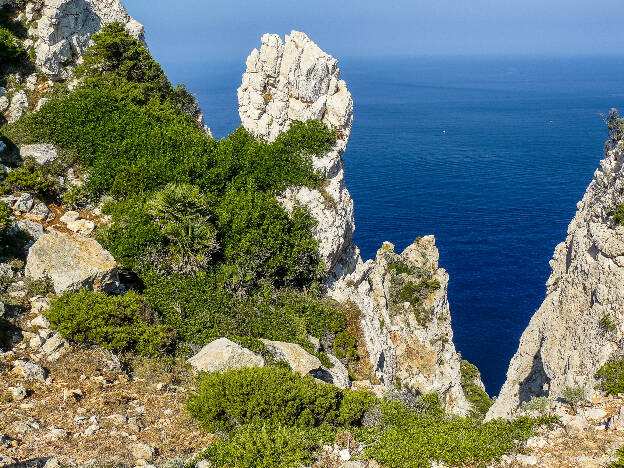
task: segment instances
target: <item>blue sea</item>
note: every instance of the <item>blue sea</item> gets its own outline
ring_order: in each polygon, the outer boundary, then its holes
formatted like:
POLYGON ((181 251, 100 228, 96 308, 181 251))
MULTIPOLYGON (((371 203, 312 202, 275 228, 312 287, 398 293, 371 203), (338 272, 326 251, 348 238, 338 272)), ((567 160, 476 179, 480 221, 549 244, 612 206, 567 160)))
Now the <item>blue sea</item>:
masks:
MULTIPOLYGON (((417 236, 435 234, 440 252, 440 265, 450 273, 449 295, 455 343, 462 356, 478 366, 489 394, 496 395, 504 381, 509 361, 516 350, 521 333, 544 298, 549 265, 556 244, 565 239, 567 226, 601 158, 607 134, 602 115, 614 107, 624 108, 624 61, 616 59, 559 58, 547 59, 345 59, 339 65, 355 101, 355 117, 351 140, 344 156, 346 163, 346 182, 355 203, 356 232, 354 237, 365 259, 372 258, 385 239, 403 250, 417 236)), ((243 59, 236 62, 219 62, 202 65, 162 64, 173 81, 186 83, 197 96, 216 138, 224 136, 239 125, 236 92, 244 66, 243 59)))

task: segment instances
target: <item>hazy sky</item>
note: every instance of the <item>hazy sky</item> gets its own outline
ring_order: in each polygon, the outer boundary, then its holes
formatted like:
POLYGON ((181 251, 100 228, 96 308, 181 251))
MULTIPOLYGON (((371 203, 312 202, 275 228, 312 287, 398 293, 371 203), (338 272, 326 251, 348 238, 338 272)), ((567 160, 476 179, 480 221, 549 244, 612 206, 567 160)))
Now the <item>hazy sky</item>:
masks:
POLYGON ((146 26, 150 46, 157 58, 163 61, 192 60, 206 61, 212 58, 231 58, 236 61, 246 57, 252 48, 258 46, 260 36, 267 32, 284 34, 295 28, 304 31, 325 50, 338 57, 452 55, 600 55, 621 54, 624 49, 622 26, 624 19, 624 0, 395 0, 388 2, 365 0, 229 0, 219 1, 193 0, 122 0, 131 14, 146 26))

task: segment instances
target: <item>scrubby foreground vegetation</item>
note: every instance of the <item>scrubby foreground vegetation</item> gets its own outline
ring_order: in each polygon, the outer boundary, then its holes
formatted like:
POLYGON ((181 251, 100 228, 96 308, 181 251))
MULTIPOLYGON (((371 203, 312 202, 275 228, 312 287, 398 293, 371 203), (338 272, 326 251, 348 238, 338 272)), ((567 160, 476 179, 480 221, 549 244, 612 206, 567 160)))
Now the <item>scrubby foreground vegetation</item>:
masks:
MULTIPOLYGON (((310 156, 327 150, 335 140, 334 132, 317 122, 299 123, 272 144, 257 142, 241 127, 221 142, 208 137, 195 119, 191 98, 182 86, 173 89, 159 66, 144 47, 116 23, 94 36, 94 43, 77 72, 82 84, 74 91, 58 90, 58 96, 39 110, 2 129, 8 146, 50 141, 62 149, 64 159, 53 168, 24 164, 14 170, 3 183, 7 190, 18 188, 79 207, 104 200, 103 212, 111 216, 112 223, 98 232, 98 239, 114 256, 119 264, 135 275, 142 308, 152 309, 141 318, 156 317, 175 332, 175 341, 202 345, 219 336, 281 339, 309 346, 308 334, 318 337, 325 333, 333 336, 346 330, 344 315, 319 301, 318 282, 324 271, 311 230, 314 220, 301 208, 289 216, 277 201, 276 194, 289 185, 317 185, 321 178, 311 170, 310 156), (84 175, 87 183, 69 192, 60 193, 53 177, 71 165, 84 175)), ((77 335, 71 326, 59 328, 69 337, 100 345, 124 330, 99 330, 107 322, 115 323, 135 305, 107 300, 95 293, 68 293, 54 304, 52 313, 61 321, 82 322, 81 327, 94 327, 77 335), (102 320, 87 320, 83 315, 95 308, 102 320), (85 306, 75 309, 77 302, 85 306)), ((140 340, 123 339, 125 351, 156 352, 154 347, 137 346, 140 340)))
POLYGON ((472 418, 449 417, 445 415, 435 394, 418 397, 396 393, 380 399, 365 392, 338 389, 328 384, 317 384, 309 377, 300 377, 278 367, 229 371, 225 373, 205 375, 200 381, 196 393, 188 402, 188 409, 208 431, 225 431, 221 439, 198 457, 207 458, 217 466, 251 467, 256 466, 293 466, 312 462, 313 455, 325 444, 348 438, 365 447, 362 455, 376 460, 388 467, 428 467, 432 459, 454 466, 499 459, 505 453, 519 447, 520 442, 530 437, 541 424, 555 423, 555 418, 520 418, 514 421, 497 420, 483 424, 472 418))
MULTIPOLYGON (((25 190, 59 206, 92 210, 99 206, 110 222, 97 230, 96 237, 122 267, 125 286, 112 295, 84 290, 55 296, 45 315, 51 326, 74 344, 102 347, 121 356, 126 364, 138 356, 164 359, 185 358, 216 338, 225 337, 267 357, 267 367, 201 375, 186 408, 207 432, 217 433, 218 440, 195 458, 209 460, 216 466, 293 466, 323 462, 325 444, 357 444, 362 458, 373 459, 387 467, 427 467, 432 459, 459 466, 495 460, 515 449, 541 426, 555 421, 545 417, 481 423, 491 401, 472 381, 478 370, 465 361, 462 365, 465 387, 476 414, 463 419, 444 414, 437 396, 391 391, 382 399, 366 392, 345 390, 293 373, 282 364, 269 359, 261 338, 299 344, 331 368, 326 352, 335 355, 351 370, 351 377, 370 378, 356 365, 362 353, 345 306, 323 299, 320 288, 327 271, 319 256, 312 232, 315 220, 301 207, 288 214, 275 197, 288 186, 319 187, 323 179, 312 170, 311 159, 328 150, 336 141, 336 132, 315 121, 296 123, 273 143, 259 142, 241 127, 219 142, 208 136, 197 120, 198 108, 183 86, 173 87, 145 47, 129 35, 121 24, 110 24, 92 38, 94 43, 75 72, 79 82, 73 89, 57 84, 47 104, 0 130, 7 152, 15 156, 20 145, 51 142, 61 150, 59 159, 46 166, 16 157, 8 174, 0 184, 2 194, 25 190), (70 168, 85 181, 69 189, 57 181, 70 168)), ((0 202, 0 236, 8 248, 0 252, 6 260, 19 256, 23 242, 11 227, 10 215, 0 202)), ((421 284, 405 283, 395 299, 419 307, 424 294, 440 285, 428 280, 421 284)), ((18 57, 21 53, 0 28, 0 56, 18 57)))

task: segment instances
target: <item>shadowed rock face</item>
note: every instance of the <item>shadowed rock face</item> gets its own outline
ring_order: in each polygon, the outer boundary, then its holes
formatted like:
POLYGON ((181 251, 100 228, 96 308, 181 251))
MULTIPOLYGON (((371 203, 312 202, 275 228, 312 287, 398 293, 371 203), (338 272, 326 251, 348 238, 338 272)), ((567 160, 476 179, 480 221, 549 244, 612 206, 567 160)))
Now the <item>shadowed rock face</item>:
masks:
POLYGON ((552 272, 546 284, 547 290, 546 298, 531 320, 521 338, 518 350, 511 361, 506 381, 498 398, 488 413, 488 418, 509 417, 520 404, 534 397, 545 396, 556 401, 566 386, 583 386, 588 397, 596 396, 596 372, 612 356, 621 352, 624 320, 624 226, 614 226, 612 215, 615 205, 624 202, 623 142, 619 142, 615 148, 607 152, 578 206, 578 211, 569 226, 566 240, 557 246, 550 264, 552 272), (605 316, 615 326, 609 331, 601 322, 605 316))
POLYGON ((337 143, 327 154, 311 158, 313 167, 326 178, 323 192, 305 187, 290 187, 277 197, 289 213, 298 205, 305 206, 317 222, 314 234, 319 243, 319 252, 328 269, 327 290, 329 296, 340 302, 350 302, 359 308, 359 324, 373 376, 389 388, 400 382, 418 392, 438 392, 447 410, 464 415, 470 409, 460 385, 460 362, 452 341, 447 295, 448 274, 437 266, 438 252, 432 235, 424 238, 399 255, 394 253, 392 244, 384 244, 375 261, 363 262, 352 238, 354 230, 353 203, 344 183, 344 163, 341 157, 348 143, 353 119, 353 102, 345 82, 340 80, 337 60, 323 51, 302 32, 294 31, 283 40, 277 35, 265 34, 260 49, 254 49, 247 60, 247 68, 238 91, 239 113, 244 127, 257 138, 272 141, 295 121, 320 120, 337 131, 337 143), (418 321, 421 311, 403 305, 398 306, 391 299, 392 275, 387 266, 393 261, 405 262, 438 282, 439 287, 423 299, 430 320, 418 321))

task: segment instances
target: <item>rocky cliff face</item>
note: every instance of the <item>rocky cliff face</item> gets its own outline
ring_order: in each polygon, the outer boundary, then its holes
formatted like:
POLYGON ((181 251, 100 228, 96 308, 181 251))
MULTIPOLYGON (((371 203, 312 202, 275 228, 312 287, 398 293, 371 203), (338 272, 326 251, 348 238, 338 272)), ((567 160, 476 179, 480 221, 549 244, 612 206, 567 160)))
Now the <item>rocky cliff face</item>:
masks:
POLYGON ((283 40, 277 35, 264 34, 260 50, 254 49, 247 60, 247 68, 238 92, 240 118, 245 128, 256 137, 272 141, 296 120, 318 119, 336 130, 337 140, 335 147, 323 156, 313 158, 313 166, 327 179, 322 188, 290 187, 279 198, 288 211, 299 205, 306 206, 317 221, 315 236, 319 242, 319 251, 328 268, 327 295, 340 302, 354 304, 359 311, 359 321, 373 376, 387 387, 399 386, 423 393, 436 392, 442 396, 447 410, 464 415, 470 407, 460 386, 460 361, 453 344, 447 295, 448 274, 438 267, 438 253, 433 236, 423 237, 398 256, 387 242, 380 250, 375 261, 363 262, 352 240, 354 229, 353 203, 344 182, 344 163, 341 157, 347 146, 353 120, 353 102, 345 82, 341 80, 337 60, 323 51, 302 32, 294 31, 283 40))
POLYGON ((66 79, 68 75, 68 67, 78 61, 89 46, 90 39, 93 34, 100 30, 103 25, 115 22, 123 23, 131 34, 137 39, 144 40, 144 29, 142 25, 129 16, 122 4, 117 0, 36 0, 28 2, 25 11, 26 20, 30 23, 29 34, 32 38, 37 38, 34 44, 37 68, 53 80, 66 79))
POLYGON ((595 395, 596 372, 612 356, 621 352, 624 325, 624 226, 615 226, 612 215, 615 206, 623 201, 624 184, 623 143, 619 142, 614 149, 608 151, 578 206, 578 211, 569 226, 566 240, 557 246, 551 264, 552 272, 546 284, 547 292, 546 298, 521 337, 519 348, 511 361, 506 381, 497 400, 488 413, 488 418, 509 417, 520 404, 536 396, 547 396, 553 400, 559 398, 565 386, 582 386, 589 398, 595 395))
POLYGON ((362 263, 360 258, 354 271, 331 283, 330 296, 341 302, 351 301, 360 309, 360 321, 367 350, 376 375, 387 386, 393 385, 422 393, 438 392, 447 411, 465 415, 470 409, 461 386, 460 360, 453 343, 453 336, 447 291, 449 277, 446 271, 438 266, 439 254, 432 235, 417 240, 400 254, 395 253, 393 245, 386 242, 378 252, 375 260, 362 263))
POLYGON ((247 67, 238 90, 239 112, 243 126, 256 137, 271 141, 289 128, 291 121, 319 120, 336 129, 338 137, 334 148, 321 157, 312 159, 314 168, 325 176, 326 182, 322 190, 312 190, 305 187, 291 187, 281 195, 281 201, 287 210, 292 210, 296 204, 306 206, 318 223, 315 234, 320 244, 320 254, 329 270, 337 263, 352 237, 354 229, 353 204, 344 182, 344 163, 341 157, 349 140, 353 118, 353 101, 344 81, 340 80, 340 72, 336 59, 324 52, 302 32, 294 31, 284 41, 276 34, 263 35, 261 50, 254 49, 246 61, 247 67))

